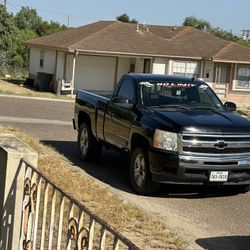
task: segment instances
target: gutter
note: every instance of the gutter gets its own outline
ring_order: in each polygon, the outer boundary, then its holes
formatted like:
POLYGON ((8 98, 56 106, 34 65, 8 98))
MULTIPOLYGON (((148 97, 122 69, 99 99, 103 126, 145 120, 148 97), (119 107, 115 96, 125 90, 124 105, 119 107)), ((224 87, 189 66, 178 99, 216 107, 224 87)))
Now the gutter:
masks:
POLYGON ((241 61, 229 60, 225 60, 221 59, 223 60, 217 59, 213 59, 213 62, 218 62, 231 63, 246 64, 250 64, 250 61, 241 61))
POLYGON ((171 58, 179 58, 192 59, 200 60, 204 59, 201 57, 197 57, 181 56, 166 55, 158 54, 153 54, 135 53, 121 52, 113 51, 115 52, 105 51, 90 50, 74 49, 69 49, 69 52, 74 53, 77 51, 80 54, 91 55, 95 54, 102 55, 107 55, 107 54, 111 56, 115 56, 120 55, 136 57, 136 56, 153 57, 171 58))

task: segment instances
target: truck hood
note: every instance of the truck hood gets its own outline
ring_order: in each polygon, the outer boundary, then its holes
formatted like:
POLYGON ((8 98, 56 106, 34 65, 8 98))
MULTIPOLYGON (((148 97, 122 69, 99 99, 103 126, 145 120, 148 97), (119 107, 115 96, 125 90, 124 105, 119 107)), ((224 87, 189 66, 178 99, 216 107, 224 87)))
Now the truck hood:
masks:
POLYGON ((183 131, 184 132, 193 132, 198 133, 209 132, 214 133, 212 132, 224 133, 222 132, 233 133, 250 133, 250 122, 249 120, 238 115, 233 113, 224 111, 202 110, 179 111, 175 111, 161 110, 153 110, 154 115, 157 120, 157 118, 168 127, 170 126, 176 128, 177 132, 183 131))

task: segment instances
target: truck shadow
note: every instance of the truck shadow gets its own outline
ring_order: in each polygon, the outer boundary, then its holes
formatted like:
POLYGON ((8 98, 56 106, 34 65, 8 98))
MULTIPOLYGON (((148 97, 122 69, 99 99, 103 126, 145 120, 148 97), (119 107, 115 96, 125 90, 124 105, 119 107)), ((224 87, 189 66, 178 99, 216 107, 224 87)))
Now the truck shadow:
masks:
MULTIPOLYGON (((41 142, 54 148, 61 154, 65 156, 73 165, 77 166, 92 176, 106 184, 111 186, 122 191, 130 193, 134 193, 130 186, 129 177, 129 166, 130 162, 129 158, 112 150, 103 150, 100 159, 94 163, 84 162, 80 159, 78 154, 77 145, 75 141, 57 141, 43 140, 41 142)), ((229 190, 225 189, 219 189, 211 187, 194 186, 186 185, 162 185, 161 190, 153 196, 158 197, 194 199, 228 196, 235 194, 229 190)))
POLYGON ((205 249, 212 250, 218 250, 216 249, 225 250, 245 250, 250 249, 250 236, 226 236, 222 237, 217 237, 207 238, 197 239, 196 242, 198 245, 205 249))

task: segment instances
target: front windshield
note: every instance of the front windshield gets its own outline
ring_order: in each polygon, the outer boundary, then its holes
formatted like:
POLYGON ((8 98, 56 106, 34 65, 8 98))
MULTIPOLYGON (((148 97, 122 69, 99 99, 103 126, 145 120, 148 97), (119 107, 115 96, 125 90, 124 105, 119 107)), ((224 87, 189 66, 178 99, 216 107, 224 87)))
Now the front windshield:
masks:
POLYGON ((186 82, 185 83, 179 82, 139 82, 141 97, 142 106, 146 107, 157 108, 171 108, 194 109, 211 108, 220 110, 224 110, 221 102, 209 87, 208 85, 200 83, 186 82))

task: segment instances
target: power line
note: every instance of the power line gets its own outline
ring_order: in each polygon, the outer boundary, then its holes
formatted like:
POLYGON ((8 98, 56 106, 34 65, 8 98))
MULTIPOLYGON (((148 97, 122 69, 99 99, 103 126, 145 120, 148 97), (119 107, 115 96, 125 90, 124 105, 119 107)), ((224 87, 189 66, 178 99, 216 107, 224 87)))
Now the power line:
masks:
MULTIPOLYGON (((62 15, 64 16, 77 18, 81 19, 90 20, 96 20, 96 18, 94 18, 82 16, 69 15, 69 13, 58 12, 56 11, 46 10, 37 8, 33 8, 36 10, 40 12, 49 13, 62 16, 62 15)), ((11 3, 12 6, 19 7, 23 7, 23 5, 11 3)), ((4 0, 6 1, 8 0, 4 0)))

